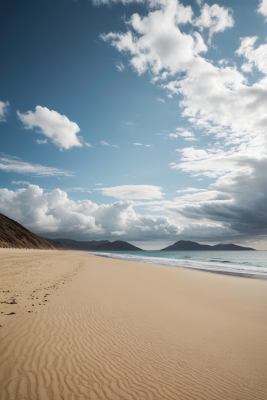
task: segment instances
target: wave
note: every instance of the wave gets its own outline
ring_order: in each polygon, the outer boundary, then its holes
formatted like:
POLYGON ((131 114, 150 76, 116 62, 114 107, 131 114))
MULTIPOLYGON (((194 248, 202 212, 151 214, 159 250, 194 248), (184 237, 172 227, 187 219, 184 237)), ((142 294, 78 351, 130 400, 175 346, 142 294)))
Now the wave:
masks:
POLYGON ((93 252, 94 255, 104 257, 122 260, 139 262, 158 265, 181 268, 202 270, 209 272, 215 272, 225 274, 243 275, 244 276, 250 275, 263 277, 267 277, 267 268, 251 266, 245 266, 242 264, 232 264, 228 261, 216 262, 196 261, 183 259, 179 259, 156 257, 149 257, 129 254, 125 254, 97 252, 93 252))

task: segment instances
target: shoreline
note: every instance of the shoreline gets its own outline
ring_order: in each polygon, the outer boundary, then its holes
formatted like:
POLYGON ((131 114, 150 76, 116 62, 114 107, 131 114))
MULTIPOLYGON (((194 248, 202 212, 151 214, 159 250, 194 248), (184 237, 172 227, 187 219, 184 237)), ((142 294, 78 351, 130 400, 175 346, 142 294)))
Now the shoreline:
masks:
MULTIPOLYGON (((127 258, 127 257, 123 258, 112 256, 117 254, 120 255, 120 253, 115 253, 103 252, 101 255, 101 252, 91 252, 94 256, 106 258, 115 259, 119 261, 128 261, 135 262, 152 265, 158 265, 166 267, 175 268, 180 268, 188 270, 192 270, 206 272, 216 274, 227 275, 237 277, 256 279, 267 280, 267 274, 248 273, 242 272, 226 271, 206 268, 192 267, 180 265, 173 265, 167 264, 167 260, 177 261, 181 261, 196 263, 201 265, 205 264, 204 262, 195 260, 176 259, 166 258, 161 258, 162 260, 166 260, 164 264, 164 261, 160 262, 158 261, 159 257, 154 257, 144 256, 142 257, 149 259, 149 262, 145 260, 142 260, 140 255, 140 260, 127 258), (111 257, 107 256, 111 253, 111 257), (155 260, 152 259, 155 258, 155 260)), ((216 265, 215 263, 206 262, 211 265, 216 265)), ((223 266, 224 264, 219 262, 215 262, 223 266)), ((237 266, 236 264, 232 264, 233 266, 237 266)), ((123 255, 128 255, 124 253, 123 255)), ((131 255, 133 254, 128 254, 131 255)))
POLYGON ((17 299, 17 304, 1 303, 0 326, 0 398, 4 400, 25 398, 43 400, 74 398, 100 400, 178 399, 233 400, 265 400, 267 396, 267 343, 267 281, 255 279, 242 279, 223 274, 208 274, 203 271, 180 268, 167 268, 163 266, 99 257, 84 252, 52 250, 4 250, 0 252, 1 297, 10 300, 12 296, 17 299), (16 315, 7 315, 13 309, 16 315))

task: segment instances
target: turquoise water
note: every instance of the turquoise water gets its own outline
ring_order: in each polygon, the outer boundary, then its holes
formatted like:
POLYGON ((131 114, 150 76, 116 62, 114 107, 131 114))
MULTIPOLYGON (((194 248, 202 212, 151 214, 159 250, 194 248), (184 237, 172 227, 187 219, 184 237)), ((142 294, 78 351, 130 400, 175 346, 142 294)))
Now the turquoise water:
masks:
POLYGON ((267 277, 267 251, 144 251, 134 251, 130 252, 123 251, 119 252, 95 252, 96 255, 106 257, 140 262, 152 264, 163 265, 174 267, 200 269, 204 269, 213 272, 231 273, 240 274, 246 274, 263 275, 267 277))

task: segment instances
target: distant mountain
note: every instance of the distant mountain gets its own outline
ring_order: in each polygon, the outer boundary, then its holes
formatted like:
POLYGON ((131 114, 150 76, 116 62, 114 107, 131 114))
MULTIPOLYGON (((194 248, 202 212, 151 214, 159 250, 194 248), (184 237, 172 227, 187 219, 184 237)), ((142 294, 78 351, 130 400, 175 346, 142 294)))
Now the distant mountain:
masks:
POLYGON ((68 239, 62 238, 58 238, 60 239, 53 239, 53 242, 65 243, 67 246, 71 246, 73 248, 81 250, 92 250, 96 249, 97 246, 106 244, 111 242, 108 240, 104 240, 94 241, 96 240, 90 241, 79 241, 68 239))
POLYGON ((212 246, 212 250, 229 250, 227 251, 236 250, 254 250, 255 252, 255 249, 247 247, 240 246, 233 244, 220 244, 212 246))
POLYGON ((21 225, 15 221, 11 219, 0 213, 0 248, 14 248, 37 249, 56 249, 57 247, 53 244, 46 240, 34 234, 21 225))
POLYGON ((94 249, 97 251, 143 251, 143 250, 135 246, 130 244, 127 242, 116 240, 118 241, 111 242, 101 245, 98 246, 94 249))
POLYGON ((220 244, 212 246, 208 245, 203 245, 196 242, 180 240, 173 244, 163 249, 160 250, 163 251, 201 251, 206 250, 204 251, 211 250, 229 250, 233 251, 244 250, 254 250, 256 249, 245 247, 240 246, 233 244, 220 244))
POLYGON ((7 217, 0 213, 0 248, 49 249, 67 250, 100 251, 140 251, 141 249, 126 242, 122 241, 118 241, 110 242, 109 240, 91 241, 87 241, 81 242, 69 239, 53 239, 55 240, 39 237, 15 221, 7 217))

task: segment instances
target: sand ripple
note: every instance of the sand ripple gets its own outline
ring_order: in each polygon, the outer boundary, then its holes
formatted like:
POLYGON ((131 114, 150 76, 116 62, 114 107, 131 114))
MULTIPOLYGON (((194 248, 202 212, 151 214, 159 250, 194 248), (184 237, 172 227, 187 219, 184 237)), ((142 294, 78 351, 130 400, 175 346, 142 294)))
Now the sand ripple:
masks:
MULTIPOLYGON (((114 260, 108 260, 72 252, 58 252, 58 256, 42 253, 40 257, 40 269, 31 263, 36 276, 31 283, 42 287, 42 297, 49 286, 50 298, 45 307, 39 306, 34 313, 24 312, 22 306, 15 315, 1 315, 0 342, 1 371, 0 380, 0 400, 92 399, 111 400, 123 399, 128 400, 196 399, 267 400, 267 349, 266 282, 238 278, 217 276, 194 271, 173 270, 168 268, 114 260), (50 268, 58 268, 47 275, 41 266, 50 264, 50 268)), ((23 289, 19 295, 23 302, 23 289)), ((17 265, 22 277, 21 266, 17 265)), ((33 293, 33 286, 28 288, 33 293)))

